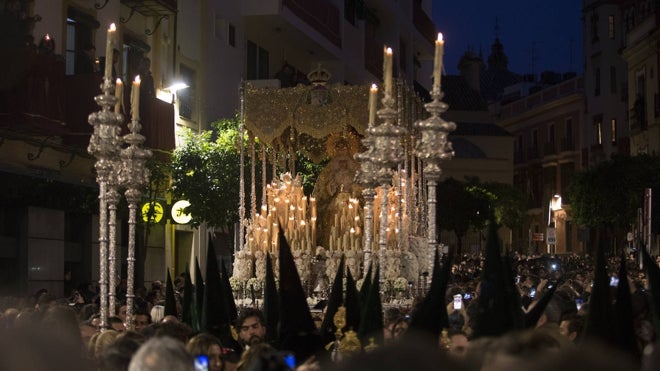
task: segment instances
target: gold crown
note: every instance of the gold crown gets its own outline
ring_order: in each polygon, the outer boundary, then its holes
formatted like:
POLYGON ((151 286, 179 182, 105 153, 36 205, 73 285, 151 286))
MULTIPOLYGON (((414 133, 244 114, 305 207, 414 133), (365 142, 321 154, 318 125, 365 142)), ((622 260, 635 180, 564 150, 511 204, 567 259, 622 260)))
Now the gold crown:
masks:
POLYGON ((325 85, 330 79, 331 75, 329 71, 321 67, 321 64, 319 63, 316 69, 312 70, 307 76, 308 80, 315 85, 325 85))

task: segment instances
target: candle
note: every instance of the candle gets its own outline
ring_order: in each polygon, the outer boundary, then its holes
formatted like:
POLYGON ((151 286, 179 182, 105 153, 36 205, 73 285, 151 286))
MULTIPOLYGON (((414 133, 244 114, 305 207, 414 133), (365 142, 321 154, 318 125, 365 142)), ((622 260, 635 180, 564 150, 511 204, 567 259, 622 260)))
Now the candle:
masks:
POLYGON ((369 119, 368 124, 369 126, 373 126, 375 122, 377 103, 377 99, 378 89, 376 84, 372 84, 370 89, 369 98, 369 119))
POLYGON ((139 102, 140 78, 138 74, 135 79, 132 85, 131 98, 131 104, 132 120, 135 121, 139 120, 139 102))
POLYGON ((115 24, 113 22, 109 28, 107 32, 106 55, 104 77, 106 80, 110 80, 112 77, 112 71, 113 51, 115 42, 116 28, 115 24))
POLYGON ((117 98, 117 102, 115 106, 115 113, 121 113, 121 108, 123 101, 123 85, 122 80, 118 78, 116 81, 115 92, 115 97, 117 98))
POLYGON ((385 46, 384 53, 383 71, 384 75, 384 83, 385 95, 391 97, 392 93, 392 57, 393 53, 391 48, 385 46))
POLYGON ((438 37, 435 43, 435 56, 434 60, 433 83, 433 92, 439 93, 441 88, 441 75, 443 62, 444 42, 442 33, 438 33, 438 37))

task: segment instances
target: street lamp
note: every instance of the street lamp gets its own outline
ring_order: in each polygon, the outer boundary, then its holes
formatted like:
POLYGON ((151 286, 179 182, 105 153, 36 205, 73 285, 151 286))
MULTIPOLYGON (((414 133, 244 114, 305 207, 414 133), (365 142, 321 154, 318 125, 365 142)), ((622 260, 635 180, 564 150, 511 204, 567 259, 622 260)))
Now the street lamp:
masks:
POLYGON ((556 222, 555 211, 562 209, 562 199, 560 195, 556 194, 549 200, 548 217, 547 239, 548 247, 548 253, 555 255, 556 239, 556 222))

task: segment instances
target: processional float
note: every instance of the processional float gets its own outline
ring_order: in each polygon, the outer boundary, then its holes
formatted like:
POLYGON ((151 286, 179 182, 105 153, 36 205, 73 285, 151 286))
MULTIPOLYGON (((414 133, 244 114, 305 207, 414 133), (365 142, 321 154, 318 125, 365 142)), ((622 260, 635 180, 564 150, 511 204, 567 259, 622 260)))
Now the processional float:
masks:
MULTIPOLYGON (((256 88, 246 84, 241 91, 241 130, 247 132, 249 148, 241 149, 241 166, 245 162, 244 153, 252 158, 249 218, 242 218, 231 283, 238 297, 248 287, 261 287, 265 272, 265 255, 270 254, 276 267, 279 232, 287 236, 302 281, 310 293, 323 295, 342 255, 346 256, 346 265, 360 278, 373 261, 381 265, 381 287, 389 287, 393 293, 410 292, 412 285, 419 290, 423 285, 421 272, 431 273, 434 253, 438 246, 436 222, 436 187, 441 175, 440 163, 453 157, 452 145, 446 136, 456 128, 453 122, 444 121, 440 116, 448 107, 442 100, 441 83, 443 40, 440 34, 436 44, 432 101, 425 104, 400 80, 392 81, 392 49, 384 48, 382 107, 377 108, 379 87, 328 85, 329 73, 320 67, 308 75, 312 85, 278 89, 256 88), (320 203, 325 191, 322 172, 311 196, 304 194, 302 180, 295 170, 296 148, 313 161, 319 161, 335 150, 328 166, 339 156, 337 148, 352 149, 353 164, 345 160, 333 178, 339 185, 325 187, 334 191, 326 206, 320 203), (261 207, 257 208, 255 177, 257 162, 262 166, 261 207), (350 185, 343 184, 341 170, 355 166, 350 185), (272 167, 272 180, 266 183, 266 164, 272 167), (420 120, 424 108, 429 116, 420 120)), ((241 183, 241 206, 245 199, 245 185, 241 183)))

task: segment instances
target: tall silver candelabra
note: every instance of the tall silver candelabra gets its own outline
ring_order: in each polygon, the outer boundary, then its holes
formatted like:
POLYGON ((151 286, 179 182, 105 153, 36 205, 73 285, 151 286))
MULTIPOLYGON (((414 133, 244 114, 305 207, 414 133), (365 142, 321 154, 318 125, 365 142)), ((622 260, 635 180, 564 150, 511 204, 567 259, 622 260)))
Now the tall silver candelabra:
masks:
POLYGON ((130 133, 124 136, 124 140, 129 146, 121 150, 122 170, 120 174, 120 183, 126 186, 125 196, 129 207, 129 228, 127 262, 127 290, 126 297, 127 301, 126 326, 128 330, 134 330, 133 315, 134 289, 135 257, 135 244, 137 217, 137 207, 142 194, 142 188, 149 180, 150 174, 145 162, 153 155, 150 150, 141 147, 146 138, 140 134, 141 126, 138 119, 134 118, 128 125, 130 133))
POLYGON ((450 159, 454 156, 452 144, 447 138, 449 133, 456 128, 456 123, 445 121, 439 115, 447 110, 448 105, 441 101, 443 94, 439 89, 434 89, 431 94, 432 101, 424 105, 426 110, 430 113, 430 117, 414 124, 421 136, 416 143, 415 154, 424 161, 423 174, 427 182, 428 228, 427 232, 428 242, 428 260, 429 274, 433 273, 433 264, 435 252, 437 248, 436 215, 436 206, 437 202, 436 193, 436 188, 442 172, 440 165, 441 160, 450 159))
POLYGON ((378 118, 384 121, 380 125, 368 128, 365 133, 373 138, 374 144, 371 160, 376 167, 376 176, 377 182, 381 185, 382 197, 380 220, 379 243, 379 265, 381 268, 380 282, 383 289, 385 277, 387 244, 387 198, 390 185, 392 181, 392 169, 398 165, 403 159, 404 153, 401 143, 401 139, 406 132, 406 129, 395 124, 397 117, 397 112, 394 108, 394 100, 390 95, 386 93, 382 101, 384 107, 377 112, 378 118))
POLYGON ((113 175, 111 180, 108 185, 108 192, 106 196, 107 200, 109 216, 108 217, 108 267, 109 285, 108 287, 109 309, 108 313, 110 317, 115 315, 117 278, 118 274, 117 257, 116 233, 117 207, 120 197, 118 190, 119 185, 118 180, 119 173, 121 170, 121 163, 117 158, 113 163, 113 175))
POLYGON ((99 184, 99 240, 100 272, 99 279, 101 328, 107 327, 108 311, 108 208, 107 196, 108 185, 114 175, 115 162, 121 147, 120 124, 123 120, 123 116, 112 111, 118 99, 112 94, 114 87, 110 79, 106 78, 101 86, 103 94, 94 97, 101 110, 90 114, 88 118, 89 123, 93 126, 93 130, 88 147, 88 152, 96 157, 95 167, 97 183, 99 184))
POLYGON ((356 174, 355 181, 363 187, 362 194, 365 200, 364 235, 363 258, 363 272, 365 275, 371 262, 373 227, 373 203, 376 195, 375 188, 378 184, 378 168, 371 160, 374 149, 374 138, 368 135, 361 141, 366 148, 365 152, 355 154, 355 158, 360 164, 360 168, 356 174))

